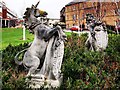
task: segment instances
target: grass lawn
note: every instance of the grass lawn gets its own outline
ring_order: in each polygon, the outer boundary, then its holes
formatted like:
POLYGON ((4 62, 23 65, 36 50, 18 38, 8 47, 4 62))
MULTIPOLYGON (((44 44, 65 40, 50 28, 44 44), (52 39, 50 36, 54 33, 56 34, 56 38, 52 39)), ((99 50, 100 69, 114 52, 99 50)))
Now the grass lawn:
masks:
POLYGON ((2 39, 0 43, 0 49, 4 49, 6 47, 10 44, 14 45, 18 45, 22 43, 29 42, 31 42, 33 40, 34 36, 32 34, 31 35, 27 29, 26 32, 26 40, 23 40, 23 36, 21 35, 23 35, 22 28, 17 28, 19 29, 13 28, 2 28, 0 31, 1 34, 2 32, 1 36, 2 34, 2 39))
POLYGON ((66 35, 69 36, 71 35, 71 32, 65 32, 66 35))
MULTIPOLYGON (((22 43, 28 42, 32 42, 34 38, 34 35, 29 33, 28 29, 27 31, 26 29, 26 40, 23 40, 23 33, 22 28, 17 28, 19 29, 13 28, 4 28, 0 29, 0 31, 1 35, 0 33, 2 40, 1 38, 0 46, 0 50, 3 49, 4 49, 10 44, 14 45, 18 45, 22 43)), ((66 32, 66 35, 69 36, 71 35, 71 32, 66 32)))

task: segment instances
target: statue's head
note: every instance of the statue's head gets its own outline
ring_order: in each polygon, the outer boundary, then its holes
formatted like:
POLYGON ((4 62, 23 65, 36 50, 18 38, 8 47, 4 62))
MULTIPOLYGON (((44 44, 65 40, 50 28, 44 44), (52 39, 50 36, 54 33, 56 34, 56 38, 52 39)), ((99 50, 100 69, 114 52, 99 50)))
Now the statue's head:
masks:
POLYGON ((39 17, 40 13, 39 14, 39 9, 37 9, 37 7, 39 3, 39 1, 36 5, 32 5, 31 8, 26 8, 26 10, 23 17, 25 19, 30 17, 30 15, 34 15, 35 17, 39 17))
POLYGON ((91 14, 86 14, 86 21, 92 21, 94 18, 95 17, 91 14))
POLYGON ((37 7, 39 3, 39 1, 36 5, 32 5, 31 8, 26 8, 26 10, 23 17, 24 19, 26 28, 29 27, 32 22, 36 22, 38 16, 39 17, 40 16, 40 12, 38 8, 37 10, 37 7))

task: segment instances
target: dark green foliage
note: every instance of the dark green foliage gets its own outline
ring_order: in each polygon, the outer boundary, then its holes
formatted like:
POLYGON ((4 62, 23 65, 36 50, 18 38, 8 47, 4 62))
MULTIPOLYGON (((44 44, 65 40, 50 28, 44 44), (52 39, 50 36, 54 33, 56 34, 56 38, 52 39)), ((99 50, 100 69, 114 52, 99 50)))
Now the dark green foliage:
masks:
POLYGON ((69 90, 78 90, 88 88, 88 89, 92 89, 113 88, 119 88, 120 82, 118 79, 120 79, 120 42, 120 35, 117 35, 113 34, 109 35, 109 44, 107 48, 104 52, 98 52, 88 51, 85 46, 86 35, 81 35, 83 36, 79 37, 78 36, 74 34, 70 37, 68 37, 68 41, 66 44, 64 57, 64 61, 62 67, 62 71, 64 75, 64 78, 63 83, 61 87, 63 90, 63 88, 69 90))
POLYGON ((109 44, 107 49, 106 50, 107 54, 108 54, 110 62, 111 61, 118 61, 120 64, 120 35, 110 34, 109 37, 109 44))
MULTIPOLYGON (((79 38, 77 34, 73 34, 70 36, 68 36, 68 42, 65 43, 65 49, 64 58, 62 66, 62 72, 64 76, 62 86, 61 84, 60 90, 81 90, 86 88, 89 89, 96 89, 100 90, 104 88, 116 88, 114 89, 120 88, 120 35, 110 34, 109 37, 109 43, 107 49, 103 52, 95 52, 89 51, 86 49, 85 42, 87 38, 87 34, 83 34, 79 38)), ((2 81, 3 83, 3 89, 8 90, 5 88, 8 88, 10 90, 18 90, 20 89, 18 88, 23 88, 19 90, 24 90, 28 85, 25 81, 25 68, 20 68, 22 67, 21 65, 19 70, 19 68, 14 62, 14 57, 16 54, 18 52, 28 47, 28 43, 26 43, 23 45, 15 46, 9 45, 6 49, 2 51, 3 71, 2 81)), ((21 56, 21 61, 24 54, 24 52, 21 56)))
MULTIPOLYGON (((25 73, 24 69, 26 69, 21 66, 20 68, 19 66, 15 64, 14 59, 15 55, 20 51, 28 47, 28 43, 23 43, 25 44, 20 44, 19 46, 15 46, 9 45, 6 49, 2 50, 2 85, 3 83, 2 89, 5 90, 21 90, 25 89, 23 90, 28 90, 26 87, 29 85, 25 82, 25 78, 24 75, 25 77, 25 73)), ((24 53, 21 55, 21 59, 23 57, 24 53)))
MULTIPOLYGON (((11 68, 15 68, 16 66, 15 61, 14 63, 14 58, 17 53, 22 50, 28 47, 28 43, 23 43, 25 44, 21 44, 18 46, 12 46, 11 44, 9 45, 8 46, 6 49, 2 50, 2 66, 3 68, 1 69, 6 70, 11 68)), ((23 53, 21 57, 22 57, 24 53, 23 53)))

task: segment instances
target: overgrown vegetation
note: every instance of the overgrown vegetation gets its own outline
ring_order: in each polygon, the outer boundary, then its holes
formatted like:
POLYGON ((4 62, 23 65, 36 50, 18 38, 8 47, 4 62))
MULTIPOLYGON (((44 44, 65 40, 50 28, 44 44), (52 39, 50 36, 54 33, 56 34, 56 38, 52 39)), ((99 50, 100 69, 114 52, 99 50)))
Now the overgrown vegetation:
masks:
MULTIPOLYGON (((80 37, 77 36, 79 35, 73 34, 70 36, 68 36, 68 42, 65 43, 65 51, 64 58, 62 66, 62 71, 64 76, 62 85, 61 85, 60 89, 63 90, 81 90, 86 88, 90 89, 94 89, 113 88, 120 88, 120 47, 120 35, 110 34, 109 37, 109 44, 107 49, 103 52, 96 52, 88 51, 85 46, 85 41, 87 38, 87 34, 84 34, 80 37)), ((14 57, 16 54, 16 53, 25 48, 28 47, 28 43, 24 43, 26 44, 21 44, 17 46, 15 46, 9 45, 6 49, 2 50, 2 66, 3 64, 2 71, 3 69, 2 75, 3 89, 6 90, 6 88, 10 89, 11 90, 16 90, 20 88, 22 88, 22 90, 28 89, 29 88, 25 88, 28 86, 26 82, 24 77, 26 73, 25 72, 25 68, 21 66, 17 66, 14 62, 14 57)), ((21 55, 21 60, 23 56, 24 55, 21 55)))

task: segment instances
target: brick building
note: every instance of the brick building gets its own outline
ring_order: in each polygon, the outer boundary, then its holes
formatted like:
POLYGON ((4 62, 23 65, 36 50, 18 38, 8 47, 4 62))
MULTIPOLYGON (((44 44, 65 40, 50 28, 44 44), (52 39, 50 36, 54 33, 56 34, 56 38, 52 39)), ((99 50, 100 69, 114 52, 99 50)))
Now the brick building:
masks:
MULTIPOLYGON (((90 13, 94 15, 96 18, 100 19, 106 23, 108 25, 115 26, 115 24, 120 18, 120 1, 114 2, 109 2, 108 3, 108 0, 104 0, 105 1, 107 1, 107 2, 97 2, 97 0, 74 0, 66 5, 65 6, 65 14, 66 28, 69 28, 75 25, 77 26, 81 26, 85 25, 86 27, 86 22, 85 18, 86 14, 90 13)), ((110 1, 112 0, 110 0, 109 1, 110 1)))
POLYGON ((0 2, 0 27, 4 27, 2 28, 9 27, 15 27, 18 20, 17 15, 10 10, 6 5, 4 2, 0 2))

